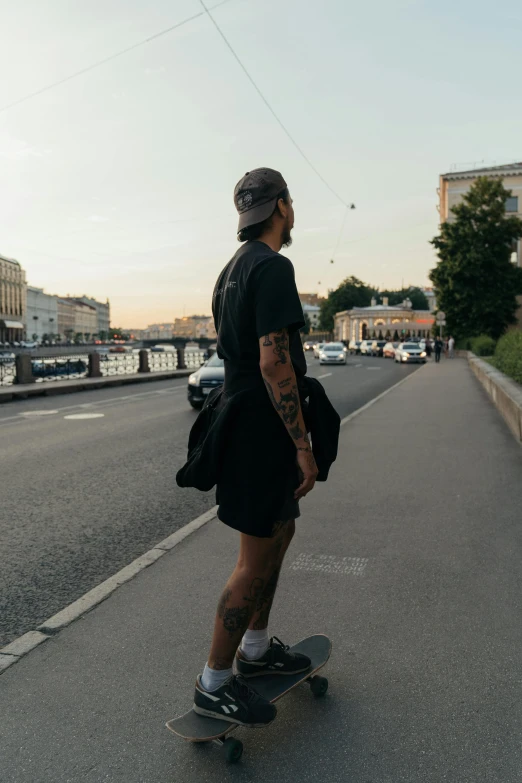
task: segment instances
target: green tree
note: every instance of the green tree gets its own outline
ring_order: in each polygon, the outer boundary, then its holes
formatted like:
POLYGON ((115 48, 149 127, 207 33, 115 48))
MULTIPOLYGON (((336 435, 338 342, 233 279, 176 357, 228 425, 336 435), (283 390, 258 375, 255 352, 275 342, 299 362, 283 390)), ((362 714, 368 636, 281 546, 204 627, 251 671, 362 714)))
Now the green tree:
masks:
POLYGON ((389 303, 390 306, 399 305, 408 297, 412 303, 413 310, 429 310, 429 303, 423 291, 419 287, 413 286, 409 286, 411 287, 394 290, 384 290, 379 293, 379 297, 388 297, 389 303))
POLYGON ((505 211, 506 200, 511 194, 499 180, 486 177, 479 177, 464 197, 463 201, 452 209, 454 220, 443 223, 439 235, 430 241, 437 250, 440 261, 429 275, 437 291, 438 307, 446 313, 447 331, 457 338, 485 334, 497 340, 510 324, 514 323, 517 306, 516 295, 522 291, 522 270, 510 262, 514 240, 522 236, 522 221, 515 216, 507 217, 505 211))
POLYGON ((338 312, 350 309, 354 307, 363 307, 370 306, 371 298, 377 295, 377 289, 365 283, 353 276, 345 279, 336 290, 330 292, 328 298, 321 303, 320 324, 320 328, 329 332, 333 331, 334 325, 334 315, 338 312))

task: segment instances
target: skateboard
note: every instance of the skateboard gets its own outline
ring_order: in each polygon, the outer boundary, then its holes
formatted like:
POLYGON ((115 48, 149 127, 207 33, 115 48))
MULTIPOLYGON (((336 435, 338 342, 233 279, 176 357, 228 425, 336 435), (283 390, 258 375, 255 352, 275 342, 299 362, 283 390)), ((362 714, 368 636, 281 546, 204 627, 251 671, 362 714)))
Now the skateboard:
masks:
MULTIPOLYGON (((290 648, 291 652, 299 652, 307 655, 311 660, 310 670, 293 675, 277 675, 269 674, 247 679, 248 685, 270 702, 274 702, 281 698, 303 682, 309 683, 313 695, 317 697, 324 696, 328 689, 328 679, 316 674, 327 662, 331 653, 332 643, 326 635, 319 634, 306 638, 290 648)), ((232 763, 239 761, 243 752, 243 743, 238 739, 228 736, 239 724, 199 715, 191 709, 181 716, 167 722, 166 727, 176 735, 186 740, 199 743, 212 742, 220 746, 227 760, 232 763)))

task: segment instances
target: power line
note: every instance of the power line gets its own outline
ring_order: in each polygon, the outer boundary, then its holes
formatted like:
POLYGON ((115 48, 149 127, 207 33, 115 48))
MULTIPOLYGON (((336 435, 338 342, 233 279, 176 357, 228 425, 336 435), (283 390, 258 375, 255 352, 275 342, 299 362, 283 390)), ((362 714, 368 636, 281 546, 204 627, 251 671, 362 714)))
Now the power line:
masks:
POLYGON ((215 20, 210 11, 205 4, 204 0, 200 0, 201 5, 225 43, 229 50, 264 103, 288 138, 308 165, 316 175, 336 198, 341 203, 348 208, 347 204, 335 190, 331 186, 310 160, 288 130, 274 110, 252 77, 239 57, 215 20))
MULTIPOLYGON (((0 108, 0 114, 54 88, 70 81, 128 53, 151 42, 152 41, 169 33, 204 15, 206 12, 201 11, 155 34, 109 56, 71 74, 46 86, 26 95, 15 101, 0 108)), ((230 1, 231 0, 222 0, 211 8, 213 10, 230 1)))

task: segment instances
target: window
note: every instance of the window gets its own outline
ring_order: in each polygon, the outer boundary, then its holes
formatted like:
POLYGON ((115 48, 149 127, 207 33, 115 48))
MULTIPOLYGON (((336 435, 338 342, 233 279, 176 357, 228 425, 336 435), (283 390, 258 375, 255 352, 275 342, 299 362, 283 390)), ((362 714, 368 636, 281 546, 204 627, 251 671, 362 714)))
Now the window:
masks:
POLYGON ((516 196, 511 196, 513 197, 509 197, 506 199, 505 208, 506 212, 518 212, 518 197, 516 196))

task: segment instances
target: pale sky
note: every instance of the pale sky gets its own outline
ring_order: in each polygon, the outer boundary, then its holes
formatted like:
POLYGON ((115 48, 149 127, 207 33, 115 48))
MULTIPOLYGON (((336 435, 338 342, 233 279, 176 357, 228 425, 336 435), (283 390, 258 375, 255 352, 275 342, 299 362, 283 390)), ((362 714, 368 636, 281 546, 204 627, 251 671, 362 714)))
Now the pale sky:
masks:
POLYGON ((350 274, 383 288, 425 283, 436 256, 427 241, 437 233, 437 176, 453 166, 471 167, 474 162, 503 163, 522 159, 522 103, 520 97, 522 6, 518 0, 492 4, 483 0, 380 0, 364 3, 345 0, 230 0, 212 13, 285 126, 335 191, 358 208, 349 212, 334 265, 329 264, 345 210, 301 158, 252 87, 208 18, 203 16, 119 58, 7 110, 5 106, 203 10, 197 0, 0 0, 2 43, 0 50, 0 253, 20 260, 31 283, 51 293, 88 295, 111 300, 113 325, 136 328, 193 312, 210 313, 212 288, 219 272, 239 246, 235 237, 237 221, 232 199, 234 184, 249 169, 264 166, 280 169, 289 185, 296 213, 294 245, 286 252, 294 263, 299 290, 325 293, 350 274))

